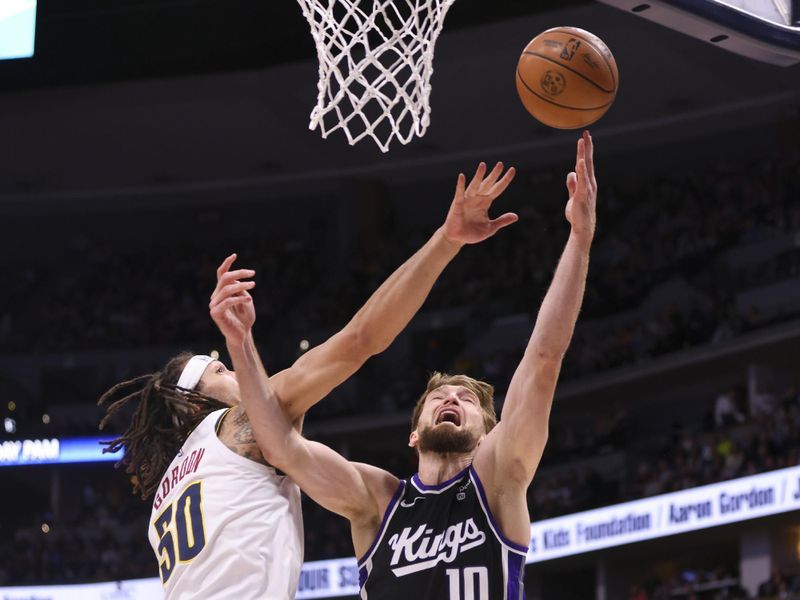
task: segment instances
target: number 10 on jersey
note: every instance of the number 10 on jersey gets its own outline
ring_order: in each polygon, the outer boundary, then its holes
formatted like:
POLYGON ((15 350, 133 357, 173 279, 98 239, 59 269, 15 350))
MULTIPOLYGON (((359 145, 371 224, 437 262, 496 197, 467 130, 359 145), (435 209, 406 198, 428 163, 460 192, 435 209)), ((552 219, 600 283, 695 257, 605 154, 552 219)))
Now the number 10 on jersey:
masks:
POLYGON ((480 567, 467 567, 463 569, 447 569, 446 572, 449 582, 449 600, 489 600, 489 593, 488 570, 484 565, 480 567))

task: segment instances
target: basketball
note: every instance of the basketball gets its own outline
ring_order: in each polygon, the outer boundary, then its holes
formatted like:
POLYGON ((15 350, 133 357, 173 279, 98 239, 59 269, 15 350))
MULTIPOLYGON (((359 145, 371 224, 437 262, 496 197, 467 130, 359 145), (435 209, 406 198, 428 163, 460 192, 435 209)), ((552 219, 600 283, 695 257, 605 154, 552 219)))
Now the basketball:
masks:
POLYGON ((517 90, 524 106, 537 120, 551 127, 561 129, 572 129, 581 128, 593 123, 603 116, 613 103, 618 89, 619 77, 616 62, 610 50, 602 40, 588 31, 573 27, 557 27, 545 31, 537 36, 526 46, 519 60, 516 77, 517 90))

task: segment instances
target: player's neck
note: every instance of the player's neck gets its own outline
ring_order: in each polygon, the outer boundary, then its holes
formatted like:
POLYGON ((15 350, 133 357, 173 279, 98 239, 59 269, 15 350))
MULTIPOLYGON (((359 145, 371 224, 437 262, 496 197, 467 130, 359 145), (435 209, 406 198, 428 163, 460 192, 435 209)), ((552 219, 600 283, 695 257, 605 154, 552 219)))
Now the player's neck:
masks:
POLYGON ((418 476, 422 483, 426 485, 437 485, 449 480, 469 466, 472 462, 475 451, 459 454, 448 453, 446 454, 427 452, 421 453, 419 457, 418 476))

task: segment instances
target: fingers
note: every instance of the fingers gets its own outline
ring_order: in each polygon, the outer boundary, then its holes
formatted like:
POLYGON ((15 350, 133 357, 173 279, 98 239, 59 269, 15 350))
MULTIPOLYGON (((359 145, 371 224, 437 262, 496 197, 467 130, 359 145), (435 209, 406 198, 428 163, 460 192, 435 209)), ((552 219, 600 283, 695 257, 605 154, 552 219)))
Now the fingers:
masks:
POLYGON ((514 167, 510 167, 502 178, 490 188, 488 194, 494 198, 495 198, 502 194, 514 178, 516 174, 516 171, 514 167))
POLYGON ((588 132, 583 132, 582 136, 577 140, 576 161, 574 173, 570 173, 567 177, 567 184, 571 199, 576 197, 578 201, 586 201, 585 195, 589 187, 589 179, 587 167, 587 144, 588 132), (571 179, 574 174, 576 181, 573 189, 570 187, 571 179))
POLYGON ((232 281, 247 278, 253 277, 255 275, 255 271, 251 269, 239 269, 234 271, 229 271, 225 273, 219 278, 218 283, 218 288, 224 286, 232 281))
POLYGON ((593 143, 590 132, 588 130, 583 132, 583 138, 585 146, 585 157, 587 164, 587 168, 590 176, 594 176, 593 149, 593 143))
POLYGON ((588 174, 585 158, 580 158, 577 162, 576 167, 577 181, 576 190, 576 194, 573 195, 575 199, 582 202, 587 200, 589 180, 588 179, 588 174))
POLYGON ((466 187, 465 176, 463 173, 460 173, 457 180, 456 190, 454 198, 454 202, 458 203, 463 202, 466 187))
POLYGON ((251 303, 253 298, 246 292, 244 294, 227 298, 211 307, 211 311, 210 311, 212 318, 219 318, 223 316, 227 310, 235 306, 251 303))
POLYGON ((254 281, 248 281, 244 282, 237 282, 229 284, 215 291, 211 297, 209 306, 210 308, 230 297, 236 297, 247 293, 247 290, 253 289, 256 285, 254 281))
POLYGON ((218 279, 228 270, 237 257, 237 253, 232 253, 234 254, 229 255, 218 268, 216 273, 218 279))
POLYGON ((577 176, 575 172, 570 172, 567 176, 566 180, 566 184, 570 198, 574 196, 577 188, 577 176))
POLYGON ((503 172, 504 166, 502 162, 497 162, 492 170, 489 175, 484 178, 479 187, 479 193, 484 194, 495 184, 503 172))
POLYGON ((211 299, 217 298, 223 295, 231 295, 236 294, 244 290, 252 289, 255 285, 255 281, 234 281, 220 287, 212 294, 211 299))
POLYGON ((217 284, 212 293, 212 297, 218 293, 225 286, 230 283, 241 279, 253 277, 255 275, 255 271, 251 269, 240 269, 238 270, 225 272, 220 276, 218 278, 217 284))
POLYGON ((486 163, 480 162, 478 166, 472 180, 469 184, 466 191, 473 194, 478 192, 487 168, 486 163))
POLYGON ((490 221, 490 224, 493 230, 493 234, 499 230, 518 221, 519 217, 516 213, 505 213, 499 217, 490 221))

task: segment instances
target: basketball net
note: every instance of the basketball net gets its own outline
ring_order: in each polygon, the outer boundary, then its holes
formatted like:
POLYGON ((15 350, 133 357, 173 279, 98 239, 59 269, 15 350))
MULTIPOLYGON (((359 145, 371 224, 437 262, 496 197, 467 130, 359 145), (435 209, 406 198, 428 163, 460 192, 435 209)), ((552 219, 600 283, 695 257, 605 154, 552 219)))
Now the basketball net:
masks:
POLYGON ((319 60, 319 75, 317 103, 311 114, 309 129, 319 128, 323 139, 338 129, 343 130, 350 144, 355 144, 366 137, 371 137, 384 153, 394 138, 406 145, 414 136, 424 136, 430 121, 430 84, 435 43, 442 29, 447 11, 455 0, 298 0, 304 15, 310 25, 319 60))

